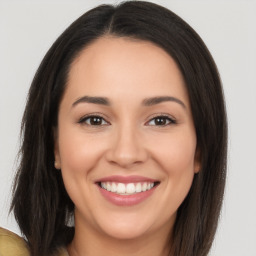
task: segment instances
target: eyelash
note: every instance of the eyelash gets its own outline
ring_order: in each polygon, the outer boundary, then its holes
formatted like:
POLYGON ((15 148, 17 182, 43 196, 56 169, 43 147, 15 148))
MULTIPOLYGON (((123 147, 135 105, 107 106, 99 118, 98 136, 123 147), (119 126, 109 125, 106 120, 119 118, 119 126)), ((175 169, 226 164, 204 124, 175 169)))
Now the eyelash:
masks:
POLYGON ((164 119, 165 123, 165 124, 159 125, 161 124, 157 125, 153 125, 156 126, 165 127, 170 125, 177 124, 177 121, 173 118, 168 115, 164 114, 162 114, 158 115, 160 114, 157 115, 150 119, 147 123, 148 124, 153 121, 157 122, 156 121, 157 119, 160 120, 161 118, 162 122, 164 119), (166 124, 166 122, 167 122, 169 123, 166 124))
POLYGON ((79 119, 78 123, 80 124, 84 124, 90 126, 102 126, 109 125, 109 121, 108 123, 100 114, 91 114, 89 115, 84 116, 80 119, 79 119), (91 124, 89 123, 88 125, 87 121, 89 120, 89 121, 91 120, 92 122, 93 118, 98 119, 96 120, 102 122, 99 124, 91 124), (103 120, 105 123, 106 124, 102 124, 103 120))
MULTIPOLYGON (((103 117, 99 114, 91 114, 89 115, 84 116, 77 122, 80 124, 84 124, 90 126, 103 126, 110 125, 110 123, 106 121, 104 117, 103 117), (98 124, 93 124, 91 123, 94 117, 95 120, 93 120, 100 123, 98 124), (90 121, 89 122, 89 123, 86 122, 90 121), (101 123, 104 122, 104 124, 101 123)), ((173 118, 168 115, 162 114, 158 115, 157 115, 152 118, 147 122, 146 121, 146 125, 152 126, 156 126, 163 127, 168 126, 173 124, 177 124, 177 121, 173 118), (151 122, 154 121, 156 122, 157 120, 161 122, 162 121, 166 122, 164 124, 160 124, 150 125, 151 122)))

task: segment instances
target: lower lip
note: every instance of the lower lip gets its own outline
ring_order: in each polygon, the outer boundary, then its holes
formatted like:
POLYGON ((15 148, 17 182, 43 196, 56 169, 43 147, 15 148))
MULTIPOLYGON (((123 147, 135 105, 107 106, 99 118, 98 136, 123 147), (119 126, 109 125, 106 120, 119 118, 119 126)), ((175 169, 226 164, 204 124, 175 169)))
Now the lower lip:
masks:
POLYGON ((154 187, 151 189, 144 192, 140 192, 135 194, 129 195, 121 195, 108 191, 107 190, 100 187, 99 188, 99 189, 104 198, 108 200, 110 202, 118 206, 131 206, 136 205, 144 201, 151 196, 153 192, 154 192, 156 187, 154 187))

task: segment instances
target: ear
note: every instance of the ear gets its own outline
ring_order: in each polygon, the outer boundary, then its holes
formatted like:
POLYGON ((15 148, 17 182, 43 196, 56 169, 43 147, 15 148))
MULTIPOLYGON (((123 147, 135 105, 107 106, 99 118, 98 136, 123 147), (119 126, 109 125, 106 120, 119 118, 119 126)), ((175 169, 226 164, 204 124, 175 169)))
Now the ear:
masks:
POLYGON ((59 147, 58 132, 56 126, 54 129, 53 127, 54 143, 54 157, 55 159, 54 164, 55 168, 59 170, 60 168, 61 170, 61 160, 59 151, 59 147))
POLYGON ((196 149, 194 161, 194 173, 198 173, 201 169, 201 152, 199 148, 197 147, 196 149))

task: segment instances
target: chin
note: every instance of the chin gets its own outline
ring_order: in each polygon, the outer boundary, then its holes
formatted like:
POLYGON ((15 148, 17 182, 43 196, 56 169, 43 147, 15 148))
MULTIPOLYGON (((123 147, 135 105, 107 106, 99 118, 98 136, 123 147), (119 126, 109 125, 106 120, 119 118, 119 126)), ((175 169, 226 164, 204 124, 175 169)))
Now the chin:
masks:
POLYGON ((132 216, 135 214, 124 214, 121 216, 116 216, 114 213, 110 218, 98 220, 98 230, 104 235, 117 239, 125 240, 129 239, 135 239, 146 234, 150 232, 152 223, 152 220, 150 223, 149 219, 144 219, 138 216, 132 216))
POLYGON ((143 236, 149 232, 149 230, 145 228, 139 227, 140 228, 132 226, 128 227, 128 225, 123 225, 125 226, 118 226, 110 228, 108 228, 104 231, 106 235, 112 238, 120 240, 129 240, 138 239, 138 238, 143 236))

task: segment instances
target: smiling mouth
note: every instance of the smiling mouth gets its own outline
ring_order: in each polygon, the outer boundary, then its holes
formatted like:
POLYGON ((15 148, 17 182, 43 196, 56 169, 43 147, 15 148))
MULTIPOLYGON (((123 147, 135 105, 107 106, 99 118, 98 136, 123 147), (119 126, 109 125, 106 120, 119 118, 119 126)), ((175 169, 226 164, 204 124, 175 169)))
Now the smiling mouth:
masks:
POLYGON ((109 182, 97 182, 98 186, 102 187, 101 188, 113 193, 120 195, 132 195, 148 191, 159 185, 160 182, 145 182, 127 183, 113 182, 107 181, 109 182))

